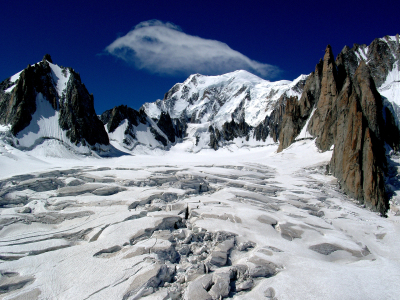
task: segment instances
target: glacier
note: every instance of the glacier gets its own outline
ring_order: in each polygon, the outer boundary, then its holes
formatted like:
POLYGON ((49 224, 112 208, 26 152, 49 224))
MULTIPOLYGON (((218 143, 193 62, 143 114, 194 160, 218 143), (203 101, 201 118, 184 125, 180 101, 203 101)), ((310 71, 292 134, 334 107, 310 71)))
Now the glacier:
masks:
MULTIPOLYGON (((183 143, 161 154, 99 158, 87 156, 53 157, 37 150, 22 151, 0 143, 0 183, 2 194, 0 241, 1 276, 0 287, 4 299, 139 299, 213 299, 219 297, 237 299, 336 299, 341 298, 396 299, 400 291, 395 279, 400 276, 399 238, 400 228, 399 197, 394 195, 387 219, 359 205, 340 191, 335 178, 325 172, 333 151, 319 152, 312 140, 301 140, 277 154, 277 145, 248 148, 224 148, 217 151, 205 149, 196 153, 187 152, 183 143), (210 288, 201 290, 200 281, 208 279, 210 288), (229 291, 216 287, 230 285, 229 291)), ((46 144, 54 151, 63 149, 63 144, 46 144)), ((400 157, 392 157, 400 163, 400 157)))

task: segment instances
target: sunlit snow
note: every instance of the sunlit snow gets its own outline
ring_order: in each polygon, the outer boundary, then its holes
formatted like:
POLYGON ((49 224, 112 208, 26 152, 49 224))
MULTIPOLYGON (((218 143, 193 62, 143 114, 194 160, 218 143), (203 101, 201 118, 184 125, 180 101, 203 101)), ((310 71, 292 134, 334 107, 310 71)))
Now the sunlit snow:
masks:
MULTIPOLYGON (((5 294, 3 300, 18 297, 45 299, 135 299, 135 295, 142 295, 146 299, 163 299, 177 290, 183 299, 190 299, 197 280, 207 276, 201 266, 209 264, 209 274, 221 274, 240 264, 249 269, 252 276, 250 288, 230 295, 234 299, 263 299, 273 291, 278 299, 396 299, 400 291, 397 279, 400 275, 400 256, 399 251, 400 217, 397 213, 396 195, 388 218, 384 218, 358 205, 339 190, 335 178, 325 173, 325 166, 331 158, 331 151, 320 153, 311 139, 295 143, 281 153, 276 153, 277 145, 252 148, 239 148, 233 145, 219 151, 203 150, 195 154, 186 152, 185 142, 162 154, 127 156, 105 159, 77 156, 69 159, 49 157, 36 151, 35 157, 0 143, 0 182, 5 200, 24 203, 1 208, 0 251, 3 274, 14 272, 14 280, 21 283, 20 287, 5 294), (218 232, 232 233, 234 244, 229 254, 229 265, 212 266, 212 247, 218 247, 218 241, 198 243, 194 240, 183 241, 185 236, 209 233, 212 238, 218 232), (175 270, 171 277, 155 272, 152 278, 146 276, 161 266, 175 270), (266 263, 277 268, 269 276, 257 275, 266 263), (177 261, 173 249, 183 249, 187 244, 193 252, 181 252, 177 261), (136 241, 146 227, 149 234, 136 241), (177 227, 174 221, 180 219, 186 221, 177 227), (202 255, 201 244, 210 250, 202 255), (187 206, 190 211, 187 220, 184 211, 187 206)), ((235 277, 231 284, 239 286, 244 283, 235 277)))

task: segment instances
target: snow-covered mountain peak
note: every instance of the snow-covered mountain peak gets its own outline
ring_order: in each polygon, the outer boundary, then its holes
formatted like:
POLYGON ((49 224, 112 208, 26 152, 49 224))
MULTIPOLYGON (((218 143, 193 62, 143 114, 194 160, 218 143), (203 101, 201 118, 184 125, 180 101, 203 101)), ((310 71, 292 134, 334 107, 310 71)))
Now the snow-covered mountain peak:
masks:
POLYGON ((397 42, 395 43, 399 44, 399 36, 398 34, 394 36, 390 36, 388 35, 382 38, 379 39, 385 42, 397 42))
POLYGON ((300 97, 304 83, 308 75, 302 75, 293 81, 285 80, 270 82, 248 72, 243 70, 239 70, 229 73, 216 76, 206 76, 198 74, 192 75, 182 83, 175 84, 165 95, 163 101, 159 100, 153 103, 145 103, 143 107, 148 115, 153 118, 158 118, 161 112, 168 112, 172 118, 177 118, 188 121, 192 123, 199 123, 210 122, 220 127, 226 122, 232 119, 245 118, 246 123, 252 126, 256 126, 266 118, 271 112, 272 105, 283 95, 300 97))
MULTIPOLYGON (((71 72, 68 68, 62 67, 47 60, 45 58, 40 62, 36 63, 30 66, 34 67, 38 65, 42 62, 49 65, 51 72, 50 76, 51 78, 52 84, 56 90, 59 97, 61 98, 63 93, 67 86, 68 81, 70 78, 71 72)), ((24 70, 22 70, 10 77, 8 80, 10 86, 3 91, 6 93, 11 93, 16 85, 20 78, 21 74, 24 70)))
MULTIPOLYGON (((240 145, 256 145, 261 139, 265 142, 270 126, 269 119, 280 99, 292 97, 300 98, 306 81, 309 75, 301 75, 293 81, 283 80, 273 82, 263 79, 244 70, 239 70, 225 74, 216 76, 208 76, 197 74, 191 75, 182 83, 177 83, 165 94, 164 99, 151 103, 146 103, 141 107, 149 117, 158 120, 162 113, 167 114, 173 119, 178 120, 182 123, 187 125, 186 140, 191 140, 194 146, 193 151, 208 147, 214 143, 213 148, 219 147, 213 142, 217 140, 223 143, 232 141, 240 136, 240 145), (213 131, 216 135, 216 140, 212 138, 213 131), (254 139, 257 141, 251 141, 250 138, 254 139)), ((274 120, 280 117, 273 117, 274 120)))
MULTIPOLYGON (((50 56, 46 54, 43 60, 26 68, 0 83, 0 124, 7 125, 14 138, 14 143, 24 149, 32 149, 50 139, 59 141, 67 147, 79 152, 90 153, 92 149, 100 149, 100 145, 109 145, 108 137, 101 122, 96 116, 93 105, 93 98, 82 83, 79 75, 71 68, 65 68, 53 63, 50 56)), ((105 146, 106 151, 110 150, 105 146)))

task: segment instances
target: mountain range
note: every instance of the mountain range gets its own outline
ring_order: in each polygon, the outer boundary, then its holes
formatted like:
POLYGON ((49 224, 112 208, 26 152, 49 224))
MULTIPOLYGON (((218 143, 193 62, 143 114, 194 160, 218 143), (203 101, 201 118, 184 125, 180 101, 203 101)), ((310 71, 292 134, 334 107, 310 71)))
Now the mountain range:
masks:
POLYGON ((145 104, 137 111, 126 106, 117 106, 97 116, 94 109, 94 96, 88 92, 76 70, 55 65, 48 54, 39 62, 28 67, 0 83, 0 121, 3 139, 18 149, 29 150, 54 140, 75 153, 90 155, 110 156, 168 150, 178 144, 184 143, 187 151, 197 152, 209 148, 216 150, 234 144, 240 147, 251 147, 277 143, 280 152, 298 140, 313 139, 321 151, 333 150, 332 159, 326 170, 338 178, 340 186, 347 194, 384 215, 388 208, 389 192, 385 184, 387 172, 387 154, 390 149, 397 151, 399 146, 400 102, 399 60, 400 56, 399 35, 375 39, 369 46, 356 44, 351 48, 345 46, 335 59, 330 45, 326 48, 324 57, 317 64, 313 73, 300 76, 292 81, 283 80, 275 82, 264 80, 246 71, 238 71, 218 76, 192 75, 182 83, 177 83, 165 94, 164 99, 145 104))
POLYGON ((175 84, 161 100, 144 104, 137 110, 122 104, 97 115, 94 108, 95 97, 87 90, 77 71, 54 63, 47 53, 40 62, 31 65, 0 83, 0 298, 7 300, 35 299, 209 300, 230 299, 240 300, 255 299, 397 299, 400 292, 398 281, 400 274, 400 176, 400 126, 399 35, 376 39, 369 45, 347 46, 335 57, 329 45, 311 75, 301 75, 293 81, 270 82, 242 70, 218 76, 192 75, 182 83, 175 84))

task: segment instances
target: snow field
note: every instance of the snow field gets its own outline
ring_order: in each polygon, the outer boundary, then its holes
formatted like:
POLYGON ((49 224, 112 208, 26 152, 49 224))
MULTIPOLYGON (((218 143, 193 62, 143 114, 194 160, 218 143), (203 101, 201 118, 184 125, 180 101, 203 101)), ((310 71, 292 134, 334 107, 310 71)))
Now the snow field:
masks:
MULTIPOLYGON (((325 174, 325 165, 330 161, 331 151, 320 153, 311 139, 297 142, 281 153, 276 153, 276 145, 253 148, 222 149, 218 151, 202 150, 195 154, 187 152, 185 148, 174 147, 163 155, 142 155, 97 159, 92 157, 63 159, 38 155, 36 160, 22 152, 14 152, 15 161, 25 161, 26 170, 0 170, 3 198, 16 204, 1 208, 0 251, 3 272, 16 272, 15 281, 27 283, 16 289, 3 294, 5 300, 41 292, 37 299, 55 298, 60 299, 133 299, 141 294, 143 299, 161 299, 176 292, 184 299, 191 299, 196 280, 216 279, 243 264, 249 271, 250 277, 233 277, 232 284, 246 289, 227 294, 212 287, 207 293, 220 293, 222 298, 245 299, 262 299, 273 290, 278 299, 378 299, 395 299, 400 292, 396 282, 400 275, 399 235, 400 231, 399 217, 390 211, 388 218, 383 218, 359 206, 337 189, 334 177, 325 174), (34 178, 46 180, 46 188, 37 188, 34 178), (205 234, 211 239, 201 242, 196 240, 205 234), (223 260, 225 254, 230 264, 223 260), (23 212, 29 206, 30 212, 23 212)), ((2 155, 0 162, 10 159, 2 155)))

